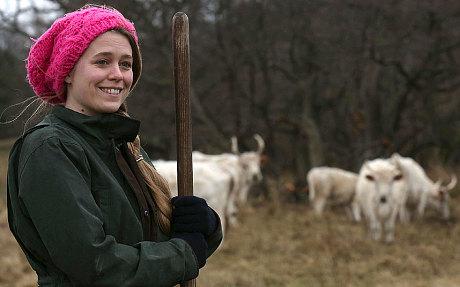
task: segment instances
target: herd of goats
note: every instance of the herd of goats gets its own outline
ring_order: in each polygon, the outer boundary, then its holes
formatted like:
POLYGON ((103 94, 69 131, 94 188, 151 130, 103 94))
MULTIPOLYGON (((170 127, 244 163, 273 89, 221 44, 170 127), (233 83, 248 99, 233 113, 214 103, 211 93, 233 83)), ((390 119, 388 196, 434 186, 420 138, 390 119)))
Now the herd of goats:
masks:
POLYGON ((394 153, 390 158, 379 158, 367 161, 362 165, 358 174, 340 169, 328 167, 317 167, 310 170, 307 175, 310 201, 316 214, 321 215, 327 201, 333 200, 340 203, 350 204, 354 221, 361 221, 363 214, 368 224, 371 238, 379 241, 384 230, 385 235, 384 240, 391 243, 394 239, 395 224, 398 217, 402 223, 409 223, 412 212, 417 218, 422 218, 427 208, 432 209, 447 220, 450 216, 449 205, 449 191, 455 187, 457 182, 456 175, 452 176, 450 183, 444 185, 439 181, 433 182, 427 175, 422 167, 414 159, 394 153))
MULTIPOLYGON (((429 178, 421 166, 414 160, 394 153, 390 158, 382 158, 366 161, 362 166, 358 174, 333 167, 315 167, 308 172, 306 177, 308 184, 309 199, 315 214, 320 216, 328 202, 350 205, 354 221, 361 221, 363 216, 368 223, 371 239, 380 240, 383 232, 385 242, 392 242, 394 237, 395 224, 398 218, 405 223, 409 222, 412 212, 417 217, 423 217, 426 208, 434 209, 445 219, 449 219, 449 191, 455 187, 457 182, 456 175, 452 176, 450 183, 443 185, 440 181, 434 182, 429 178)), ((236 216, 239 207, 246 203, 248 192, 251 186, 262 179, 262 175, 260 165, 265 144, 262 138, 257 133, 254 137, 258 144, 257 150, 239 153, 236 137, 232 137, 232 153, 225 153, 217 155, 211 155, 196 151, 192 152, 193 166, 193 189, 195 195, 205 198, 210 206, 219 214, 224 228, 237 224, 236 216)), ((177 195, 177 161, 154 160, 153 163, 158 172, 165 177, 169 184, 173 195, 177 195)))

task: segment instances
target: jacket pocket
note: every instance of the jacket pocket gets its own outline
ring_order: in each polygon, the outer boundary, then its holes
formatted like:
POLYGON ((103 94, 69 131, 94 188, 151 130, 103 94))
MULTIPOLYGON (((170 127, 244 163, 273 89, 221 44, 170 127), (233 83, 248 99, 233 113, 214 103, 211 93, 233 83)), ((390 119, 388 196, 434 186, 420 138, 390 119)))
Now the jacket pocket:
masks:
POLYGON ((105 234, 114 236, 117 242, 127 244, 134 244, 142 240, 142 227, 139 219, 135 212, 139 211, 134 210, 123 189, 118 185, 98 185, 93 187, 94 198, 102 213, 105 234))

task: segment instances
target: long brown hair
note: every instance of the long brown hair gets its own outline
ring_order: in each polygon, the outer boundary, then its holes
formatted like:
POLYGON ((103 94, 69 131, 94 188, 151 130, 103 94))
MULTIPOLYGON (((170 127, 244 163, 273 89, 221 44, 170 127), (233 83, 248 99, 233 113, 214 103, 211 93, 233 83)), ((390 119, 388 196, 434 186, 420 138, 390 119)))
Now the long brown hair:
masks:
MULTIPOLYGON (((172 208, 170 201, 171 193, 168 183, 154 168, 151 164, 147 163, 141 154, 140 138, 139 134, 132 143, 128 143, 128 147, 133 156, 137 159, 137 163, 145 182, 149 188, 154 199, 158 211, 155 214, 157 223, 162 231, 166 234, 170 234, 170 223, 172 208)), ((126 103, 123 103, 119 109, 118 113, 128 117, 127 108, 126 103)))
MULTIPOLYGON (((148 163, 144 160, 139 160, 137 163, 145 182, 149 188, 154 199, 157 208, 156 217, 155 219, 161 230, 166 234, 170 234, 170 223, 172 208, 170 201, 171 193, 169 186, 166 180, 155 170, 153 166, 148 163)), ((137 81, 140 76, 142 68, 142 62, 139 48, 131 34, 123 29, 114 29, 114 31, 118 32, 127 37, 131 46, 133 54, 133 68, 134 80, 133 85, 130 90, 132 90, 137 81)), ((141 148, 139 134, 132 143, 128 143, 128 147, 133 156, 137 159, 142 159, 140 150, 141 148)), ((123 103, 120 107, 118 111, 119 114, 129 117, 126 103, 123 103)))

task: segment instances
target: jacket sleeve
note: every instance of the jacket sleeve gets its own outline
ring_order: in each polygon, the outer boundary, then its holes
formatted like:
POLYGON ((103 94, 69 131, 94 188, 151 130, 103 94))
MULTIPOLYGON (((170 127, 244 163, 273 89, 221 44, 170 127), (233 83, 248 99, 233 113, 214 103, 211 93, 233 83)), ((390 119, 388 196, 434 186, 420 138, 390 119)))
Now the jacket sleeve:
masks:
MULTIPOLYGON (((223 239, 223 235, 221 222, 220 218, 216 212, 214 211, 217 221, 217 226, 215 231, 208 237, 206 239, 208 247, 207 253, 207 257, 210 257, 220 245, 223 239)), ((144 149, 141 148, 141 153, 143 157, 147 162, 148 163, 155 168, 152 163, 152 161, 149 156, 144 149)))
POLYGON ((163 242, 141 242, 133 246, 118 243, 114 237, 105 234, 102 221, 103 215, 90 190, 91 175, 90 168, 83 149, 77 144, 66 142, 56 138, 49 138, 22 160, 19 166, 19 197, 32 221, 47 252, 52 264, 65 273, 75 286, 153 286, 172 286, 180 282, 195 278, 198 274, 198 267, 191 247, 184 240, 174 239, 163 242))

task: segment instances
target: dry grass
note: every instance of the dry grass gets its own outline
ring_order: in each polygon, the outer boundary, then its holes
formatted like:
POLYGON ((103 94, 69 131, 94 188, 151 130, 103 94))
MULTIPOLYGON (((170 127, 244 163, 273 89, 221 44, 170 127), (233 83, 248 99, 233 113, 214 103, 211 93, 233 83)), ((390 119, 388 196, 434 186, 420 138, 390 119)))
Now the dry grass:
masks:
POLYGON ((36 281, 37 279, 35 274, 27 262, 22 252, 10 233, 6 223, 6 216, 2 215, 0 223, 0 287, 22 287, 37 286, 36 281))
MULTIPOLYGON (((212 257, 198 281, 199 286, 373 286, 460 286, 460 248, 458 244, 460 237, 460 229, 454 220, 447 224, 430 217, 425 221, 397 227, 396 242, 390 245, 368 240, 366 231, 363 226, 352 223, 342 211, 327 212, 322 220, 316 220, 307 206, 293 205, 285 205, 275 208, 266 205, 245 210, 240 218, 243 222, 239 228, 231 231, 219 253, 212 257)), ((454 210, 454 215, 458 218, 458 210, 454 210)))
MULTIPOLYGON (((424 221, 405 226, 399 225, 397 231, 397 241, 393 244, 389 245, 368 240, 363 226, 354 224, 340 212, 327 212, 321 221, 316 221, 307 206, 293 205, 284 205, 274 208, 266 204, 256 207, 246 208, 240 215, 241 225, 229 232, 222 247, 208 261, 197 282, 197 286, 249 286, 253 287, 272 286, 386 286, 397 287, 460 286, 460 248, 458 244, 460 237, 460 228, 454 220, 447 225, 431 217, 424 221)), ((36 278, 11 236, 4 221, 0 225, 0 286, 34 286, 36 278)), ((453 212, 458 219, 458 209, 453 212)))
MULTIPOLYGON (((342 210, 327 211, 322 219, 316 220, 308 206, 299 204, 282 204, 274 205, 263 203, 245 209, 239 214, 240 225, 229 232, 223 245, 208 261, 197 282, 197 286, 216 287, 259 287, 280 286, 293 287, 316 286, 352 286, 431 287, 435 286, 446 287, 460 286, 460 228, 456 221, 460 216, 460 196, 456 196, 451 205, 454 219, 446 225, 432 216, 421 222, 397 226, 396 243, 389 245, 368 240, 365 229, 360 225, 352 223, 342 210)), ((23 287, 28 286, 36 286, 36 277, 10 233, 7 226, 4 205, 0 203, 0 287, 7 286, 23 287)), ((8 144, 2 146, 0 142, 0 174, 1 192, 4 192, 8 144)))
POLYGON ((9 139, 4 140, 0 140, 0 204, 4 204, 5 203, 6 181, 7 165, 7 161, 10 149, 12 146, 15 140, 9 139))

